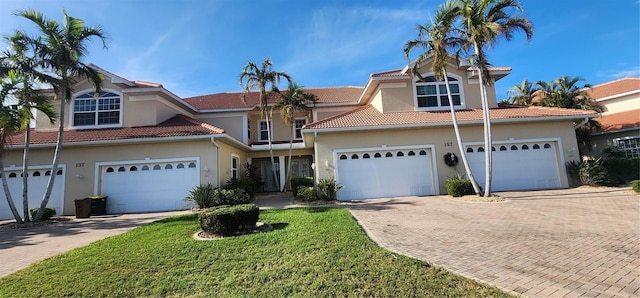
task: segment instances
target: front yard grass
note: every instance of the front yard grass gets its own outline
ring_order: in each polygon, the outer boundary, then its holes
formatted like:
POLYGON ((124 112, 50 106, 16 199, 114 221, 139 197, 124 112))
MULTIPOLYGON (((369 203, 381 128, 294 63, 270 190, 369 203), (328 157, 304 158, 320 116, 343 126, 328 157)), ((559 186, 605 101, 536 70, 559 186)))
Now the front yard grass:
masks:
POLYGON ((210 241, 196 241, 190 237, 199 230, 197 215, 180 216, 153 223, 37 263, 25 269, 0 279, 0 297, 125 296, 248 296, 272 297, 293 296, 352 296, 356 297, 379 296, 407 297, 412 296, 482 296, 509 296, 498 289, 451 273, 423 262, 393 253, 378 246, 368 238, 346 209, 339 208, 316 208, 261 211, 260 220, 273 225, 274 231, 210 241))

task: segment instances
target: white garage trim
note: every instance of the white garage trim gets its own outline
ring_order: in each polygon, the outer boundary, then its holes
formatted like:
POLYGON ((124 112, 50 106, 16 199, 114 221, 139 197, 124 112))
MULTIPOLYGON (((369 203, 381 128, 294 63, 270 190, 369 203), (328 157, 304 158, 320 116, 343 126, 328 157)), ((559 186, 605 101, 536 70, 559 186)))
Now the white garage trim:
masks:
MULTIPOLYGON (((568 185, 567 174, 565 164, 564 151, 561 139, 559 138, 549 138, 527 139, 517 139, 509 138, 511 139, 493 141, 492 146, 498 150, 500 146, 508 144, 514 145, 515 144, 543 144, 548 143, 553 144, 552 146, 554 151, 556 160, 554 160, 556 166, 558 178, 558 184, 554 187, 560 187, 568 185), (560 163, 558 165, 558 159, 560 163)), ((484 142, 464 142, 464 148, 480 146, 480 147, 484 147, 484 142)), ((484 172, 476 174, 474 173, 477 177, 481 176, 484 177, 484 172)), ((483 181, 477 181, 482 185, 484 184, 484 178, 482 178, 483 181)), ((498 151, 494 151, 494 155, 498 151)), ((482 161, 484 164, 484 156, 482 161)))
MULTIPOLYGON (((51 165, 34 165, 28 167, 29 183, 29 209, 39 208, 49 180, 49 176, 44 174, 51 169, 51 165), (43 178, 38 179, 40 184, 34 184, 35 171, 43 178)), ((64 209, 64 201, 67 169, 65 164, 60 164, 57 171, 62 171, 61 177, 56 177, 51 195, 46 208, 51 208, 56 209, 56 215, 63 215, 64 209)), ((4 168, 5 174, 15 173, 17 177, 13 178, 7 177, 11 195, 19 214, 22 216, 23 212, 22 181, 22 166, 12 165, 4 168)), ((9 207, 3 190, 0 187, 0 192, 2 195, 0 199, 0 205, 9 207)), ((9 209, 5 210, 11 215, 8 219, 14 219, 9 209)))
MULTIPOLYGON (((427 161, 428 159, 429 167, 430 182, 428 186, 432 189, 427 194, 439 194, 439 187, 437 169, 437 162, 435 156, 435 145, 420 145, 398 146, 386 146, 384 145, 380 147, 358 148, 339 149, 333 150, 333 156, 334 174, 337 182, 339 183, 349 177, 340 177, 341 165, 346 161, 341 161, 339 157, 345 153, 350 153, 354 154, 372 152, 382 153, 385 151, 404 151, 408 150, 425 151, 432 156, 421 159, 427 161)), ((408 191, 406 195, 410 195, 418 193, 422 193, 425 191, 413 191, 414 187, 411 187, 412 191, 408 191)), ((393 196, 404 195, 406 194, 391 194, 389 193, 385 195, 393 196)), ((428 185, 421 185, 421 189, 428 185)), ((362 196, 367 197, 372 194, 362 196)), ((376 182, 372 181, 372 183, 378 183, 376 180, 376 182)))

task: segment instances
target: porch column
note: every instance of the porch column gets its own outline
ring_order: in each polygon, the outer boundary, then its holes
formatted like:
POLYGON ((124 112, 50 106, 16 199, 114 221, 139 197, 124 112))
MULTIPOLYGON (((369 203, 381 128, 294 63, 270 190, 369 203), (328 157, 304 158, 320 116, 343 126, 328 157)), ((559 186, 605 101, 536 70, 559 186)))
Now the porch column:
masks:
POLYGON ((278 191, 280 191, 285 188, 286 183, 285 178, 286 178, 285 169, 285 156, 278 156, 279 170, 279 179, 280 185, 278 191))

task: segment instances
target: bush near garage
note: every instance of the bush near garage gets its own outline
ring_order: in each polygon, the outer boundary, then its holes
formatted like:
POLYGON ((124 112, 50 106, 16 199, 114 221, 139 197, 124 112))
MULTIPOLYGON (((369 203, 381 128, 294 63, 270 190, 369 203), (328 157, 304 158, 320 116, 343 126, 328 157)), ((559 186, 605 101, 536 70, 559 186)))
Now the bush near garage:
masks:
POLYGON ((257 193, 258 189, 258 184, 254 180, 247 178, 232 178, 225 183, 223 189, 228 190, 239 189, 243 189, 251 198, 255 198, 255 194, 257 193))
POLYGON ((633 190, 637 193, 640 193, 640 180, 633 180, 635 181, 631 181, 631 186, 633 190))
POLYGON ((296 198, 300 200, 306 202, 310 202, 317 201, 320 199, 319 198, 315 189, 311 186, 312 187, 304 186, 299 186, 296 193, 297 193, 296 198))
MULTIPOLYGON (((52 208, 45 208, 45 210, 42 217, 42 220, 46 220, 51 218, 56 215, 56 210, 52 208)), ((31 217, 34 218, 39 210, 39 208, 34 208, 30 210, 31 217)))
POLYGON ((640 180, 640 158, 634 158, 618 157, 616 158, 610 158, 604 159, 603 165, 607 170, 607 178, 605 184, 610 186, 614 186, 625 185, 631 181, 636 180, 640 180))
POLYGON ((185 199, 185 200, 195 202, 197 207, 201 209, 225 205, 235 205, 252 203, 254 200, 243 188, 229 189, 223 189, 215 188, 210 182, 205 184, 202 184, 193 188, 185 199))
POLYGON ((471 195, 475 194, 472 184, 470 180, 460 176, 456 177, 450 178, 445 181, 445 187, 448 194, 454 197, 461 197, 465 195, 471 195))
POLYGON ((579 181, 580 185, 597 186, 605 185, 608 178, 608 173, 607 169, 603 164, 604 160, 599 158, 594 160, 571 161, 566 164, 567 173, 573 178, 579 181))
POLYGON ((314 182, 313 177, 295 177, 290 179, 291 186, 292 192, 294 197, 298 198, 298 189, 301 187, 314 187, 314 182))
POLYGON ((327 201, 333 201, 337 199, 337 193, 342 187, 337 184, 336 180, 332 177, 328 178, 321 178, 318 182, 317 190, 317 194, 320 200, 327 201))
POLYGON ((255 229, 257 221, 259 217, 259 208, 254 204, 241 204, 243 205, 229 206, 220 206, 208 209, 200 214, 199 219, 200 226, 205 233, 224 236, 230 236, 250 232, 255 229))
POLYGON ((214 206, 214 192, 216 189, 210 182, 205 184, 201 184, 195 187, 189 191, 189 195, 185 199, 186 201, 190 201, 195 203, 198 208, 208 208, 214 206))

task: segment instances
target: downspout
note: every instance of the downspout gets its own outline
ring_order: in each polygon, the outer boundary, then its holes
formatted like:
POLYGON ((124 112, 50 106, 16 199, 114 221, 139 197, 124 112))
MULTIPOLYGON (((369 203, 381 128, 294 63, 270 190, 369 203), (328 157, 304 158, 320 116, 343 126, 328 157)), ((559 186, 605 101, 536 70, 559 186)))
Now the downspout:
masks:
POLYGON ((316 163, 315 163, 318 158, 317 149, 317 143, 318 131, 314 132, 314 159, 315 167, 313 168, 314 174, 313 180, 314 182, 314 190, 318 191, 317 190, 318 183, 317 178, 318 180, 319 165, 316 163))
POLYGON ((216 141, 214 136, 212 136, 211 139, 212 144, 216 147, 216 175, 217 181, 218 183, 216 187, 220 187, 221 183, 220 182, 220 177, 219 173, 220 165, 219 167, 220 157, 220 147, 218 143, 216 141))
POLYGON ((585 117, 587 118, 583 118, 585 119, 575 127, 574 130, 578 129, 585 125, 589 120, 589 118, 585 117))

